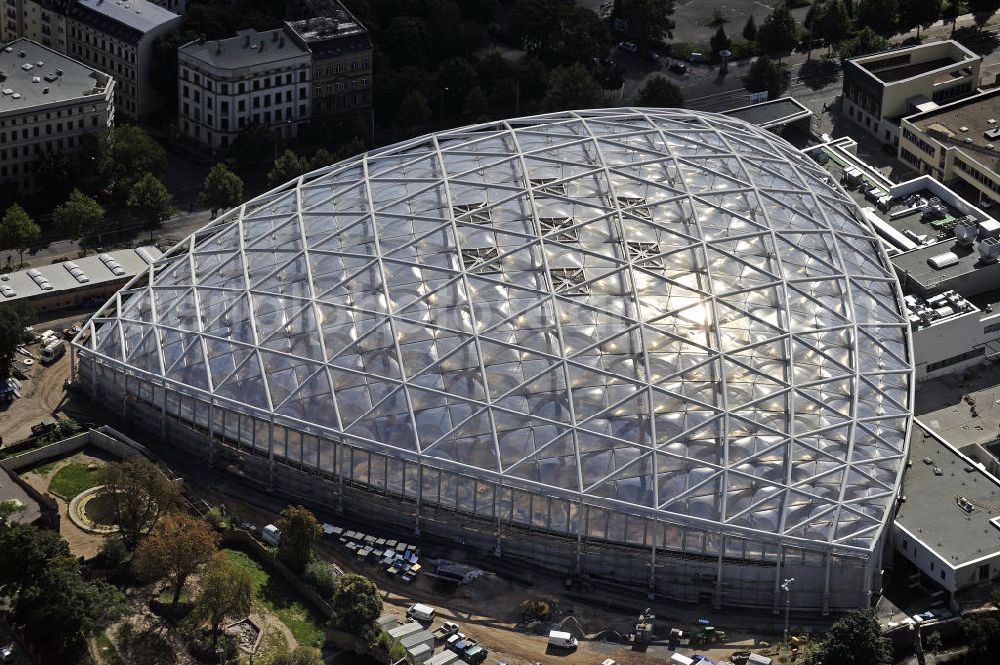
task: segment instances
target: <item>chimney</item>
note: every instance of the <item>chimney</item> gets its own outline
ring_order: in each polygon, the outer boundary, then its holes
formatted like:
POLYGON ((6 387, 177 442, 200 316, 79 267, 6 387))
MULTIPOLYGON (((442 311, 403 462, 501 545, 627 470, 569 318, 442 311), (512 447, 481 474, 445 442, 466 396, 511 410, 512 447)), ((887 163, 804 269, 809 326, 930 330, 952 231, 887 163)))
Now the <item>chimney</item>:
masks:
POLYGON ((249 48, 250 46, 251 37, 250 34, 245 34, 244 37, 244 48, 249 48))

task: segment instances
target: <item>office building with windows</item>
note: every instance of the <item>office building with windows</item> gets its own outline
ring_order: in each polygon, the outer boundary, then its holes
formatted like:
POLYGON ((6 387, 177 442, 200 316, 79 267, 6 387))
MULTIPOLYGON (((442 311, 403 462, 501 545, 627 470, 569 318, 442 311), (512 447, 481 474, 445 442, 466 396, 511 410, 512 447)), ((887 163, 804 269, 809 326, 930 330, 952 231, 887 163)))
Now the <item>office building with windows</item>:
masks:
POLYGON ((858 57, 845 61, 843 69, 843 113, 855 124, 884 143, 897 145, 899 141, 900 121, 904 116, 933 108, 975 93, 979 87, 981 57, 955 40, 933 42, 858 57))
POLYGON ((150 75, 153 64, 152 46, 156 39, 179 27, 182 17, 147 0, 78 0, 69 6, 67 20, 68 54, 85 63, 108 72, 118 80, 116 88, 116 109, 120 115, 131 120, 143 120, 158 107, 160 101, 152 87, 150 75))
POLYGON ((33 166, 43 153, 73 153, 83 149, 85 135, 107 129, 113 125, 115 114, 114 90, 117 84, 112 77, 30 40, 19 38, 0 50, 0 182, 12 185, 18 192, 29 193, 38 189, 33 166))
POLYGON ((259 124, 269 128, 282 140, 296 137, 300 125, 309 121, 311 114, 310 96, 311 60, 310 51, 292 38, 288 28, 259 32, 250 29, 239 31, 235 37, 221 40, 199 40, 188 43, 178 49, 178 120, 182 135, 215 149, 229 146, 243 128, 252 124, 259 124))
POLYGON ((301 46, 310 50, 312 54, 312 104, 314 113, 338 113, 368 109, 372 102, 372 45, 367 29, 337 0, 326 0, 309 4, 309 17, 286 23, 290 32, 301 46))

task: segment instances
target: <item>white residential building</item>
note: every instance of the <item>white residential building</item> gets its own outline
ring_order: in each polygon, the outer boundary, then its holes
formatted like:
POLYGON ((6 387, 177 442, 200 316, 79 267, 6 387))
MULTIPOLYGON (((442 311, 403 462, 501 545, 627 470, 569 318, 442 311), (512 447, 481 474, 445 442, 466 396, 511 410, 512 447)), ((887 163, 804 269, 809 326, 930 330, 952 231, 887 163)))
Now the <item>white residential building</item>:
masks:
POLYGON ((843 68, 843 113, 862 129, 885 143, 897 145, 899 141, 900 123, 904 116, 939 106, 975 93, 979 85, 982 57, 953 40, 933 42, 856 57, 846 61, 843 68))
POLYGON ((308 122, 311 114, 310 94, 311 54, 283 29, 259 32, 247 28, 229 39, 191 42, 178 49, 178 106, 179 124, 182 134, 214 149, 229 146, 243 127, 253 124, 261 124, 271 129, 279 138, 288 139, 297 135, 299 125, 308 122))
POLYGON ((150 72, 152 68, 152 45, 156 39, 177 28, 183 18, 147 0, 78 0, 68 8, 67 26, 69 55, 113 75, 118 80, 116 106, 118 113, 131 120, 141 120, 154 111, 159 100, 150 83, 150 72))
POLYGON ((110 76, 27 39, 17 39, 0 50, 0 89, 0 182, 13 184, 22 193, 37 189, 32 166, 42 153, 64 153, 82 149, 85 135, 107 129, 112 125, 115 115, 114 96, 115 80, 110 76))

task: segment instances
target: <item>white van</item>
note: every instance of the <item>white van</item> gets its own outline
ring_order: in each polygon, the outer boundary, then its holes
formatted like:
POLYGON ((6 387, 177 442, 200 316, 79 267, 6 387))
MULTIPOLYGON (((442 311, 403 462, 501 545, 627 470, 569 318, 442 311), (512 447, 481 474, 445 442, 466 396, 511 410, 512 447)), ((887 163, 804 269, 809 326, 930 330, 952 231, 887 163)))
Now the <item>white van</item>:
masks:
POLYGON ((280 531, 274 524, 268 524, 261 530, 261 538, 268 544, 272 546, 277 546, 280 539, 280 531))
POLYGON ((422 622, 431 622, 435 619, 436 611, 433 607, 418 603, 409 607, 406 613, 409 618, 422 622))
POLYGON ((572 649, 577 647, 578 643, 577 639, 567 632, 551 630, 548 636, 548 645, 554 647, 572 649))
POLYGON ((63 341, 56 340, 45 346, 41 353, 40 357, 41 363, 48 364, 54 362, 63 356, 65 352, 65 347, 63 341))

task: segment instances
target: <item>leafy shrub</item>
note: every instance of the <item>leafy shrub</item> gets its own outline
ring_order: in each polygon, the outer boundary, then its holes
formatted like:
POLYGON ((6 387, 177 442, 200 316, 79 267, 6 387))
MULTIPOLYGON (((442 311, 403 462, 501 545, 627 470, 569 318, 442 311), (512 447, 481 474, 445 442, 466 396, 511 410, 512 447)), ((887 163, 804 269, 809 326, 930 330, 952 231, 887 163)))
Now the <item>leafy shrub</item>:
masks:
POLYGON ((336 581, 338 574, 335 567, 331 564, 326 562, 317 560, 312 562, 307 565, 303 574, 306 581, 311 585, 326 599, 331 598, 334 592, 336 581))

